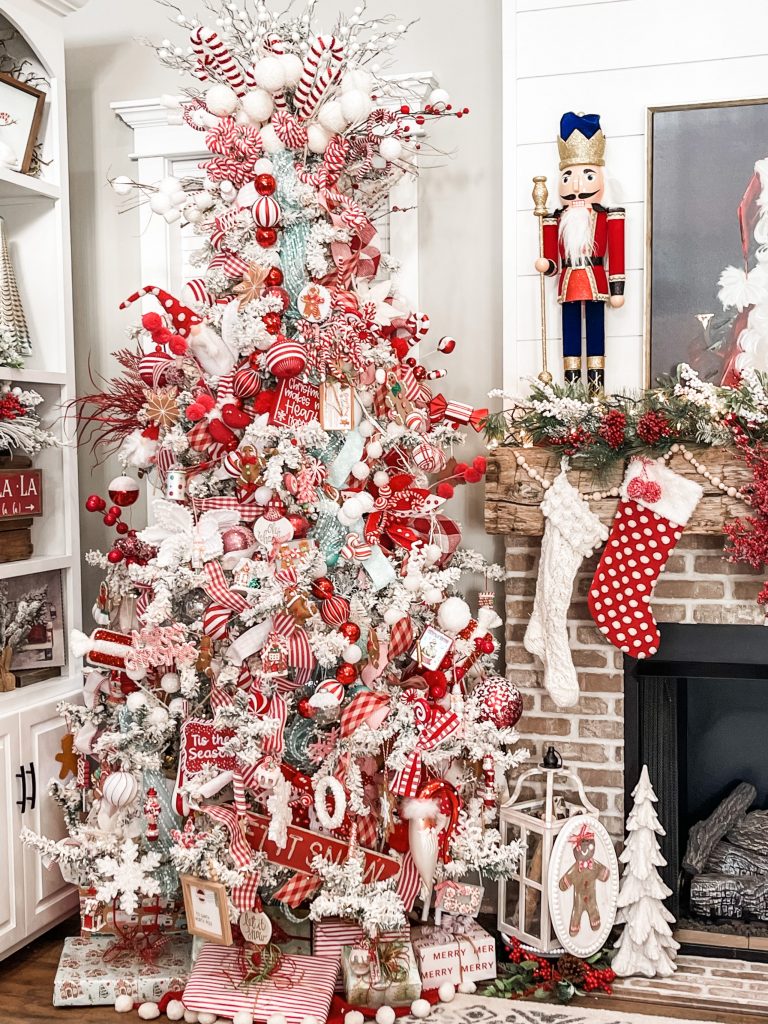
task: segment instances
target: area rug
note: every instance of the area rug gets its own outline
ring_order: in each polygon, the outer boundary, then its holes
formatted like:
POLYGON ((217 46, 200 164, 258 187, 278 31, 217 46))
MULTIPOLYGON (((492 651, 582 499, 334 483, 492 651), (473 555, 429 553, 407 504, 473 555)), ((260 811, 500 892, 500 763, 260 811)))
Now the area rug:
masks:
MULTIPOLYGON (((475 996, 458 995, 451 1004, 442 1004, 433 1011, 429 1020, 441 1024, 713 1024, 712 1020, 708 1022, 689 1020, 685 1022, 663 1016, 629 1013, 622 1010, 600 1010, 580 1006, 578 1000, 567 1006, 544 1003, 525 1002, 475 996)), ((413 1018, 407 1017, 409 1023, 413 1018)))

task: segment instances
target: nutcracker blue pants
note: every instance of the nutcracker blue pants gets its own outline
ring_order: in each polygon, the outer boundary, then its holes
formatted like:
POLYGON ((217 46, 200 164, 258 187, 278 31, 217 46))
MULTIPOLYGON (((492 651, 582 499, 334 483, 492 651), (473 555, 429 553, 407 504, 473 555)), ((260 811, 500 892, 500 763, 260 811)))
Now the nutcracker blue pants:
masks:
POLYGON ((562 317, 563 358, 574 357, 581 358, 582 350, 582 306, 584 309, 584 319, 586 323, 586 356, 604 356, 605 348, 604 313, 605 305, 602 301, 575 301, 561 303, 562 317))

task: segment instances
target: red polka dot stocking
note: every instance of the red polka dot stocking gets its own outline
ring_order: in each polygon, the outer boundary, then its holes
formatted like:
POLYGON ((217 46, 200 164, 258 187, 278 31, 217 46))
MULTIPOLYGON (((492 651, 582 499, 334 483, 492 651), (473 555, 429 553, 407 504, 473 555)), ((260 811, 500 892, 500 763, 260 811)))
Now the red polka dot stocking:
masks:
POLYGON ((615 647, 635 658, 641 659, 656 654, 659 642, 659 634, 650 604, 657 580, 702 494, 702 489, 696 482, 679 475, 662 463, 638 458, 630 463, 621 488, 621 498, 609 537, 594 576, 588 597, 590 612, 599 629, 615 647))

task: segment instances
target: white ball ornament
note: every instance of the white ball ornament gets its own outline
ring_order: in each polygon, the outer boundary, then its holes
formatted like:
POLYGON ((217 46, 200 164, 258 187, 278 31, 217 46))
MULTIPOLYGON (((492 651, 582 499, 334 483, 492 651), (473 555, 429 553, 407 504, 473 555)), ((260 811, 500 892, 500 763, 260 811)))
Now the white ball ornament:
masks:
POLYGON ((363 506, 357 497, 351 497, 344 500, 341 510, 344 512, 345 516, 353 521, 355 521, 361 517, 363 513, 363 506))
POLYGON ((188 196, 183 188, 178 188, 175 192, 171 194, 171 201, 174 207, 179 208, 183 208, 186 204, 188 200, 188 196))
POLYGON ((198 1016, 198 1024, 216 1024, 217 1015, 212 1013, 206 1012, 201 1012, 198 1016))
POLYGON ((331 138, 331 134, 324 127, 319 124, 309 124, 307 131, 307 143, 309 151, 318 154, 322 154, 326 150, 331 138))
POLYGON ((268 174, 272 174, 274 169, 273 162, 264 156, 256 161, 254 168, 255 175, 268 174))
POLYGON ((138 1013, 139 1018, 143 1020, 153 1020, 160 1016, 160 1011, 157 1003, 148 1001, 143 1003, 139 1006, 138 1013))
POLYGON ((383 447, 379 441, 370 441, 367 446, 367 452, 368 456, 374 459, 377 459, 381 457, 383 453, 383 447))
POLYGON ((168 720, 168 710, 162 705, 157 705, 148 714, 147 719, 150 724, 157 726, 163 726, 167 724, 168 720))
POLYGON ((185 1008, 184 1017, 185 1024, 198 1024, 199 1019, 199 1015, 197 1011, 190 1010, 185 1008))
POLYGON ((245 112, 251 120, 261 123, 268 121, 272 114, 274 109, 274 102, 271 94, 264 89, 255 89, 245 94, 242 99, 242 105, 245 112))
POLYGON ((133 998, 128 994, 118 995, 115 1001, 114 1008, 117 1013, 124 1013, 131 1012, 133 1009, 133 998))
POLYGON ((344 648, 343 655, 344 661, 349 664, 356 664, 362 659, 362 652, 360 647, 355 644, 351 644, 344 648))
POLYGON ((330 100, 322 105, 318 114, 317 119, 321 126, 331 133, 342 133, 346 128, 348 123, 346 118, 343 113, 341 105, 338 100, 330 100))
POLYGON ((391 607, 385 609, 383 613, 383 618, 386 625, 392 626, 405 617, 405 613, 398 608, 391 607))
POLYGON ((166 1007, 166 1015, 170 1021, 180 1021, 184 1018, 185 1010, 183 1003, 179 1000, 171 1000, 166 1007))
POLYGON ((389 474, 383 470, 376 471, 373 476, 373 483, 378 488, 385 486, 389 483, 389 474))
POLYGON ((254 182, 249 182, 241 187, 237 194, 237 199, 239 206, 246 208, 250 207, 259 199, 259 194, 256 190, 254 182))
POLYGON ((469 980, 465 980, 460 982, 458 986, 458 991, 463 994, 471 994, 475 993, 477 985, 474 982, 469 980))
POLYGON ((372 511, 374 506, 374 497, 368 490, 359 492, 356 496, 356 498, 360 503, 363 510, 363 514, 366 514, 372 511))
POLYGON ((357 428, 359 434, 365 438, 372 436, 372 435, 378 427, 365 418, 357 428))
POLYGON ((178 673, 172 672, 168 672, 161 677, 160 684, 161 688, 164 692, 169 694, 176 693, 180 690, 181 683, 178 673))
POLYGON ((411 1005, 411 1014, 418 1019, 426 1019, 430 1015, 432 1007, 430 1003, 425 999, 416 999, 411 1005))
POLYGON ((145 694, 140 691, 135 691, 130 693, 126 699, 126 706, 130 711, 135 712, 147 706, 147 699, 145 694))
POLYGON ((168 708, 169 714, 175 718, 184 716, 186 712, 186 701, 182 698, 175 698, 169 702, 168 708))
POLYGON ((228 86, 221 84, 215 84, 208 89, 205 94, 205 104, 210 113, 220 116, 226 116, 232 114, 238 106, 238 98, 236 93, 228 86))
POLYGON ((253 1014, 246 1010, 241 1010, 236 1012, 233 1018, 232 1024, 253 1024, 253 1014))
POLYGON ((180 187, 180 182, 175 176, 167 176, 161 180, 157 186, 159 191, 172 196, 180 187))
POLYGON ((359 90, 353 90, 343 94, 342 95, 340 102, 342 112, 345 118, 351 123, 362 121, 366 119, 373 109, 373 104, 368 94, 359 90))
POLYGON ((376 1024, 393 1024, 396 1019, 396 1014, 394 1009, 389 1006, 381 1006, 376 1012, 375 1018, 376 1024))
POLYGON ((438 625, 447 632, 457 634, 463 630, 469 623, 471 619, 471 610, 468 604, 461 598, 453 596, 446 599, 439 608, 437 615, 438 625))
POLYGON ((290 88, 295 87, 298 83, 302 75, 303 69, 303 61, 295 54, 289 53, 278 56, 278 59, 282 67, 285 83, 290 88))
POLYGON ((204 212, 211 208, 214 205, 215 201, 214 197, 207 191, 201 191, 195 195, 194 200, 195 204, 200 211, 204 212))
POLYGON ((286 76, 285 69, 279 58, 274 56, 267 56, 259 60, 254 66, 253 73, 257 85, 271 93, 279 92, 286 86, 286 76))
POLYGON ((422 554, 424 555, 427 565, 434 565, 439 561, 443 554, 439 546, 435 544, 427 544, 422 549, 422 554))
POLYGON ((162 215, 170 211, 172 207, 170 196, 162 192, 157 192, 150 197, 149 204, 151 211, 158 215, 162 215))
POLYGON ((126 196, 132 193, 135 186, 132 180, 128 177, 124 175, 121 175, 112 180, 112 188, 115 193, 120 196, 126 196))
POLYGON ((411 593, 415 593, 421 588, 421 577, 414 574, 407 574, 402 580, 402 584, 405 590, 411 593))
POLYGON ((341 86, 342 93, 347 93, 353 91, 358 91, 369 92, 373 84, 372 76, 368 72, 361 68, 353 68, 346 71, 342 79, 341 86))
POLYGON ((353 1010, 347 1012, 344 1017, 344 1024, 364 1024, 364 1015, 359 1011, 353 1010))
POLYGON ((443 593, 439 588, 433 587, 427 589, 424 593, 423 598, 426 603, 432 605, 439 603, 443 598, 443 593))
POLYGON ((259 486, 254 493, 254 499, 259 506, 266 506, 273 496, 273 492, 272 488, 265 486, 259 486))
POLYGON ((351 469, 351 472, 355 479, 360 480, 364 480, 370 475, 370 468, 366 463, 361 461, 354 464, 351 469))
POLYGON ((429 103, 431 106, 440 108, 443 107, 450 102, 450 94, 445 90, 440 88, 436 88, 431 91, 429 98, 429 103))
POLYGON ((449 982, 445 982, 438 988, 438 996, 441 1002, 451 1002, 455 997, 456 991, 454 985, 449 982))
POLYGON ((402 146, 399 140, 392 135, 383 139, 379 147, 379 153, 388 162, 396 161, 401 156, 402 150, 402 146))
POLYGON ((276 134, 275 130, 271 124, 265 124, 260 131, 260 135, 265 152, 274 154, 284 150, 285 146, 276 134))

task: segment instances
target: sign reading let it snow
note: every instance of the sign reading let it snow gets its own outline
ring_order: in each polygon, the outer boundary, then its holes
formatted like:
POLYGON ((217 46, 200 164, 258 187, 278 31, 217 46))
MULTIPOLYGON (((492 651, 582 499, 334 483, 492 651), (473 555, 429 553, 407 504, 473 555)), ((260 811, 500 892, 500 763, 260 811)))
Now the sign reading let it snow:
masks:
POLYGON ((38 469, 0 469, 0 519, 38 516, 42 515, 42 472, 38 469))

